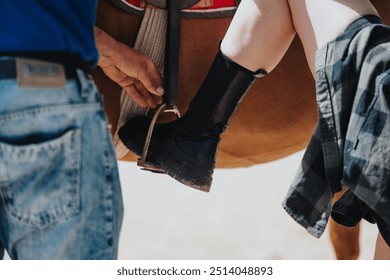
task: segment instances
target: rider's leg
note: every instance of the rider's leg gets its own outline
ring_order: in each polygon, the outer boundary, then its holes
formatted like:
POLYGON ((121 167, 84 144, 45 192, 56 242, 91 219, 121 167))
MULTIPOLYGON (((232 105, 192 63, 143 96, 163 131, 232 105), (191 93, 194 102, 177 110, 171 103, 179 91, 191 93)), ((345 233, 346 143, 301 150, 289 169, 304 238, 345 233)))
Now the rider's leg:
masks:
MULTIPOLYGON (((215 165, 215 160, 220 136, 226 129, 229 121, 239 103, 255 79, 256 74, 264 74, 271 71, 278 64, 293 40, 295 33, 290 15, 290 11, 286 0, 247 0, 241 2, 226 35, 221 44, 221 50, 217 55, 202 86, 192 101, 186 114, 173 125, 172 133, 161 142, 156 153, 155 159, 162 167, 163 171, 186 185, 205 191, 209 190, 215 165)), ((130 142, 138 136, 128 128, 132 126, 131 121, 124 127, 127 127, 126 133, 119 134, 123 142, 130 148, 134 146, 130 142)))
POLYGON ((257 0, 242 1, 224 37, 220 48, 223 54, 235 62, 251 71, 256 71, 259 69, 263 69, 269 72, 279 63, 289 47, 295 35, 295 31, 293 26, 289 8, 286 0, 269 1, 257 0))
POLYGON ((327 43, 334 39, 344 31, 352 22, 361 17, 367 15, 379 15, 376 10, 368 0, 288 0, 295 29, 301 40, 304 48, 309 66, 313 74, 315 73, 315 52, 327 43))

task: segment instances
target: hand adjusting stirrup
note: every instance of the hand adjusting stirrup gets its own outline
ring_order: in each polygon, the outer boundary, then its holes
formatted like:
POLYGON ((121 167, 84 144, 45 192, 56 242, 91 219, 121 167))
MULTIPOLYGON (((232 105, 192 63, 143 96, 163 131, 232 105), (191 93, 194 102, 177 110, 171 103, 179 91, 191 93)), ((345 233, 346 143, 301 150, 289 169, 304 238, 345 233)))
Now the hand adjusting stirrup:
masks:
POLYGON ((166 92, 164 96, 164 103, 160 105, 154 114, 149 127, 142 154, 140 159, 138 159, 137 165, 146 170, 157 172, 162 172, 158 165, 147 163, 147 158, 149 147, 155 124, 159 116, 164 113, 174 113, 180 119, 180 113, 176 105, 177 100, 178 84, 179 51, 180 43, 180 28, 181 10, 189 8, 199 2, 201 0, 145 0, 150 4, 159 8, 168 10, 168 17, 165 54, 164 69, 164 88, 166 92))

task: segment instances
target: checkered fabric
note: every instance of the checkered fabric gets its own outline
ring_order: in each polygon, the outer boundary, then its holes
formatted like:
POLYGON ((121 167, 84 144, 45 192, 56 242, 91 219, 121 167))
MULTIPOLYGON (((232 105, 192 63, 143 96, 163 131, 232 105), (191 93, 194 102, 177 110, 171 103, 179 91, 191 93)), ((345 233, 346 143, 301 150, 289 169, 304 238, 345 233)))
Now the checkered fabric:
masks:
MULTIPOLYGON (((332 212, 332 201, 334 193, 341 190, 343 185, 348 187, 347 191, 333 207, 333 216, 338 222, 347 226, 355 226, 363 217, 371 222, 377 222, 382 235, 390 237, 388 226, 390 222, 390 84, 390 27, 384 25, 380 19, 374 16, 366 16, 357 20, 350 25, 343 34, 316 52, 316 87, 319 121, 304 156, 295 178, 283 203, 284 209, 300 224, 316 237, 320 237, 332 212)), ((385 239, 390 245, 390 238, 385 239)))

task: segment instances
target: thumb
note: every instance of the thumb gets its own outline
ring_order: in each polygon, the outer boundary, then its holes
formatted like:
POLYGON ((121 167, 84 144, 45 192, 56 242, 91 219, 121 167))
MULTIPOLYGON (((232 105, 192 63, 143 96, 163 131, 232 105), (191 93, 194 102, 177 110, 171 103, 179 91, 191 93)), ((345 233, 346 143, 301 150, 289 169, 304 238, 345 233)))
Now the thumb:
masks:
POLYGON ((151 67, 147 72, 141 72, 138 77, 139 80, 149 92, 153 94, 158 96, 162 96, 165 92, 163 85, 162 78, 159 72, 155 67, 151 67))

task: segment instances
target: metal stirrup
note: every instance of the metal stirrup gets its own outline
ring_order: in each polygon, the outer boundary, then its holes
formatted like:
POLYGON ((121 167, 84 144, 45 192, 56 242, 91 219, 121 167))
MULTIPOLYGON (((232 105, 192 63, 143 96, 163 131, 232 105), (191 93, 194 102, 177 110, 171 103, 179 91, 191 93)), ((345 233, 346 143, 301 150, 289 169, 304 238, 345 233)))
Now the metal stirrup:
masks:
POLYGON ((137 164, 137 165, 141 167, 141 169, 155 172, 162 172, 161 168, 157 165, 152 164, 146 162, 147 157, 152 135, 154 130, 154 127, 159 116, 164 113, 173 113, 178 117, 176 118, 180 118, 180 113, 176 106, 171 106, 166 104, 168 103, 162 103, 158 108, 154 114, 150 124, 149 127, 144 146, 141 158, 138 159, 137 164))

